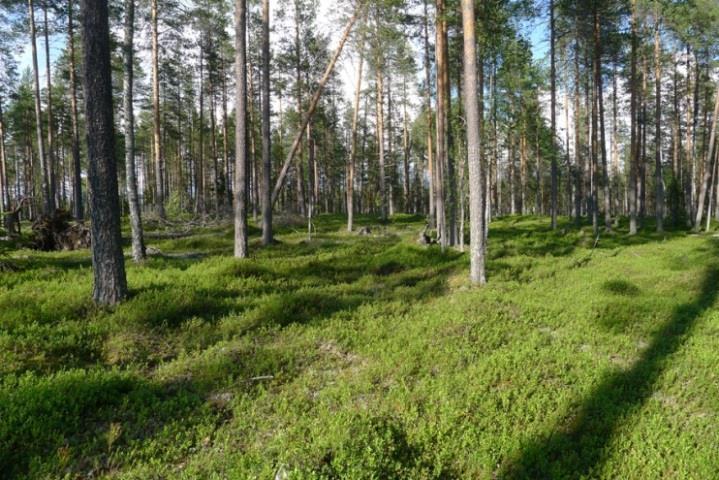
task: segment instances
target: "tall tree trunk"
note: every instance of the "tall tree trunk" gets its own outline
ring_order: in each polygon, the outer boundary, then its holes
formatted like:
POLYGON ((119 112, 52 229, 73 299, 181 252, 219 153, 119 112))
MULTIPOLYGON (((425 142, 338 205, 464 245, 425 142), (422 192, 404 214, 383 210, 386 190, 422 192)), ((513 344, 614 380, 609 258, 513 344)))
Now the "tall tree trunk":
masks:
POLYGON ((151 0, 151 33, 152 55, 151 53, 152 87, 153 125, 153 138, 155 178, 155 206, 158 216, 163 219, 165 219, 163 171, 164 167, 163 148, 161 138, 161 125, 160 112, 159 57, 158 18, 158 0, 151 0))
POLYGON ((637 117, 638 113, 637 88, 637 55, 638 45, 636 0, 631 0, 631 42, 630 65, 630 113, 631 123, 630 146, 630 159, 628 195, 630 218, 629 234, 634 236, 637 232, 637 178, 639 157, 638 126, 637 117))
MULTIPOLYGON (((302 55, 300 26, 302 21, 301 12, 301 6, 299 0, 294 0, 295 27, 295 70, 296 92, 297 114, 300 115, 303 109, 303 93, 302 70, 302 55)), ((297 205, 299 214, 304 215, 307 207, 306 203, 305 186, 305 179, 303 167, 304 163, 304 152, 302 138, 300 135, 299 155, 296 164, 297 205)))
POLYGON ((73 0, 68 0, 68 38, 69 60, 69 81, 71 108, 71 116, 72 130, 71 139, 72 161, 73 211, 73 215, 76 220, 81 221, 84 217, 84 206, 82 196, 82 184, 81 167, 78 110, 77 101, 77 87, 74 40, 73 7, 73 0))
POLYGON ((397 171, 396 167, 394 151, 394 130, 392 121, 393 119, 393 108, 391 63, 389 63, 389 72, 387 76, 387 123, 387 155, 389 170, 389 175, 386 176, 387 186, 388 209, 390 217, 395 214, 395 198, 394 191, 395 179, 397 171))
POLYGON ((424 22, 423 29, 424 51, 425 95, 425 105, 427 120, 427 137, 426 141, 427 147, 428 189, 428 224, 429 228, 434 228, 436 223, 435 194, 434 150, 433 141, 433 125, 432 104, 430 62, 429 35, 429 23, 428 0, 423 0, 424 12, 424 22))
POLYGON ((355 168, 357 153, 358 122, 359 114, 359 106, 363 74, 364 58, 364 36, 360 42, 359 51, 359 59, 357 77, 355 88, 355 95, 353 105, 352 123, 350 152, 347 176, 347 213, 348 217, 347 222, 347 231, 351 233, 353 229, 354 211, 354 194, 355 168))
POLYGON ((136 175, 133 98, 134 68, 133 64, 134 50, 133 42, 134 32, 134 0, 125 0, 124 39, 123 52, 124 74, 123 82, 124 114, 125 154, 126 184, 130 218, 132 245, 132 254, 135 262, 141 262, 145 257, 145 249, 136 175))
POLYGON ((88 176, 90 191, 92 251, 94 278, 93 299, 100 305, 114 305, 128 296, 120 229, 120 211, 115 154, 109 31, 107 0, 82 0, 81 7, 84 72, 85 114, 87 129, 88 163, 88 176))
POLYGON ((550 105, 551 127, 551 225, 552 229, 556 229, 557 225, 558 197, 558 168, 556 154, 556 76, 555 53, 555 9, 554 0, 550 0, 550 74, 551 94, 550 105))
POLYGON ((655 188, 656 202, 655 206, 656 226, 657 232, 663 232, 664 202, 664 195, 663 180, 661 160, 661 64, 660 21, 657 17, 655 29, 654 44, 655 80, 655 188))
POLYGON ((639 217, 640 221, 639 225, 643 228, 646 215, 646 194, 647 184, 646 180, 647 162, 647 133, 648 115, 647 111, 648 95, 648 89, 647 85, 648 79, 648 64, 645 52, 642 52, 642 77, 641 100, 641 119, 640 123, 641 133, 640 149, 641 148, 639 171, 639 217))
POLYGON ((384 113, 383 76, 379 59, 376 66, 376 133, 378 146, 379 180, 380 208, 380 215, 383 220, 387 218, 387 203, 385 169, 385 150, 384 127, 384 113))
POLYGON ((236 114, 235 137, 235 171, 233 192, 234 196, 234 255, 238 258, 248 258, 247 194, 248 179, 247 172, 248 163, 247 158, 248 131, 247 118, 247 31, 247 17, 246 0, 235 0, 235 54, 236 86, 235 109, 236 114))
POLYGON ((611 219, 611 199, 607 159, 606 142, 603 77, 602 72, 602 45, 600 16, 598 10, 595 9, 594 21, 595 67, 596 100, 597 104, 598 124, 599 151, 601 155, 601 170, 604 208, 604 222, 606 230, 611 230, 612 226, 611 219))
POLYGON ((227 93, 225 61, 223 56, 221 60, 222 70, 221 88, 222 94, 222 117, 223 153, 224 179, 223 181, 225 197, 225 205, 228 209, 232 208, 233 199, 232 192, 232 181, 230 164, 229 159, 229 136, 228 121, 227 98, 227 93))
POLYGON ((446 15, 445 0, 436 0, 436 42, 435 46, 437 79, 436 125, 437 143, 436 168, 436 192, 435 207, 437 211, 437 230, 442 250, 451 244, 446 217, 445 200, 445 188, 446 184, 444 172, 448 164, 448 149, 449 145, 448 138, 448 71, 446 23, 447 25, 446 15))
POLYGON ((465 113, 467 121, 467 154, 469 170, 470 246, 470 279, 473 284, 486 284, 485 266, 484 203, 484 184, 482 158, 482 135, 479 105, 477 95, 477 87, 478 83, 476 59, 476 33, 474 9, 474 0, 461 0, 462 11, 464 42, 464 54, 463 58, 464 72, 464 95, 465 113))
MULTIPOLYGON (((705 205, 707 193, 713 172, 717 146, 716 147, 717 124, 719 121, 719 83, 715 93, 715 101, 712 119, 713 119, 710 132, 708 154, 706 157, 706 164, 700 188, 696 210, 696 215, 694 225, 694 230, 698 231, 701 227, 703 217, 706 206, 705 205)), ((707 215, 711 215, 710 211, 707 215)))
POLYGON ((403 76, 403 158, 403 190, 404 202, 403 204, 405 213, 410 213, 411 209, 411 198, 410 175, 410 145, 407 106, 407 81, 406 76, 403 76))
POLYGON ((262 121, 262 162, 263 166, 262 175, 262 241, 265 246, 273 244, 272 215, 271 181, 272 167, 271 157, 270 118, 270 13, 269 0, 262 0, 262 7, 262 121))
POLYGON ((56 176, 57 162, 55 153, 54 132, 54 121, 52 99, 51 65, 50 56, 49 35, 48 8, 46 4, 43 7, 43 25, 45 45, 46 81, 47 97, 47 148, 48 146, 47 156, 50 178, 50 193, 53 197, 55 204, 58 202, 56 188, 57 181, 56 176))
POLYGON ((36 39, 37 35, 34 14, 34 0, 28 0, 28 4, 32 58, 33 69, 36 133, 41 170, 43 199, 43 212, 47 215, 53 214, 55 210, 55 201, 52 189, 52 181, 50 167, 45 150, 45 143, 42 124, 41 96, 39 78, 39 71, 37 54, 36 39))
POLYGON ((207 208, 204 167, 204 132, 205 128, 204 119, 204 53, 203 42, 200 38, 199 74, 199 133, 198 160, 196 164, 196 178, 197 186, 196 213, 203 215, 207 212, 207 208))
POLYGON ((133 38, 135 34, 135 0, 125 0, 125 42, 123 46, 123 61, 124 65, 123 92, 125 116, 123 125, 125 132, 125 176, 127 191, 127 199, 130 209, 130 224, 132 239, 132 257, 137 263, 145 259, 145 242, 143 237, 140 201, 137 192, 137 178, 135 174, 135 119, 133 109, 133 85, 134 81, 133 60, 134 55, 133 38))
MULTIPOLYGON (((619 173, 619 136, 618 113, 618 87, 616 65, 616 60, 613 65, 612 78, 612 178, 615 179, 615 184, 617 187, 615 195, 616 200, 615 207, 617 214, 622 211, 620 206, 624 203, 620 201, 620 191, 618 183, 619 173)), ((618 214, 615 223, 615 225, 618 225, 618 214)))
POLYGON ((4 213, 7 212, 10 207, 9 185, 8 178, 7 161, 5 145, 5 127, 3 114, 2 97, 0 97, 0 217, 4 217, 4 213))
POLYGON ((575 222, 577 227, 581 226, 582 214, 582 201, 583 197, 584 157, 582 150, 581 133, 581 117, 580 106, 581 86, 579 60, 579 46, 575 43, 574 56, 574 84, 575 84, 573 101, 574 107, 574 135, 575 169, 574 175, 575 185, 575 222))

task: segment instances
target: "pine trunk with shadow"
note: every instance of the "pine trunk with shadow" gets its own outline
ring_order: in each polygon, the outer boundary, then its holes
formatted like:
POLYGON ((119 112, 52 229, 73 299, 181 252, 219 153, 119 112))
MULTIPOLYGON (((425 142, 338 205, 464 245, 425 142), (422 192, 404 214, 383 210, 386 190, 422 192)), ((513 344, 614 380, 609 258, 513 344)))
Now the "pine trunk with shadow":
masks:
POLYGON ((703 314, 715 304, 719 291, 719 265, 708 266, 702 282, 700 293, 696 300, 676 307, 668 321, 654 334, 651 342, 638 361, 629 369, 616 372, 607 376, 585 399, 577 411, 567 412, 565 418, 571 419, 566 428, 558 428, 524 446, 517 456, 506 461, 499 474, 499 478, 595 478, 597 469, 601 467, 609 453, 608 449, 621 423, 640 408, 652 395, 656 383, 664 371, 671 356, 680 350, 703 314))

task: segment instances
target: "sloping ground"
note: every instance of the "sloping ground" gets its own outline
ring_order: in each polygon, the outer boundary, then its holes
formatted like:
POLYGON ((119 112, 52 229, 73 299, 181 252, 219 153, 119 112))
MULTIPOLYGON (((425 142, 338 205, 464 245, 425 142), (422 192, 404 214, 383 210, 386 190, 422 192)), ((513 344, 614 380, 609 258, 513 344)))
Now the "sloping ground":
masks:
POLYGON ((15 253, 17 271, 0 273, 0 469, 9 478, 577 478, 713 478, 719 469, 719 309, 719 240, 676 232, 665 237, 606 235, 594 250, 591 234, 568 227, 556 234, 547 231, 544 220, 514 217, 492 223, 488 287, 469 289, 465 255, 414 245, 421 219, 399 216, 387 230, 373 228, 374 237, 343 234, 341 218, 325 217, 318 223, 319 237, 309 242, 289 228, 277 236, 281 243, 265 250, 252 243, 255 258, 243 262, 230 259, 232 232, 226 228, 197 230, 190 236, 157 235, 160 252, 141 266, 128 266, 133 299, 112 311, 99 311, 89 302, 91 274, 87 252, 64 254, 15 253))

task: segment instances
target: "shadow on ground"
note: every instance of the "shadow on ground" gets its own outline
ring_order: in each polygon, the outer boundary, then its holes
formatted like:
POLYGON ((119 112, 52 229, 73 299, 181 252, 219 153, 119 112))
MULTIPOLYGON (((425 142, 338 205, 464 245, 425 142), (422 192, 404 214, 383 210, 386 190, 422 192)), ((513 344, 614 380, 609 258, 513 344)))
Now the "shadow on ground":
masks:
MULTIPOLYGON (((567 426, 558 426, 555 430, 523 447, 517 456, 506 461, 501 470, 499 478, 577 478, 594 477, 593 472, 602 465, 608 447, 616 430, 624 418, 643 405, 653 392, 653 386, 664 370, 671 356, 680 349, 703 314, 716 303, 719 292, 719 266, 711 265, 705 272, 699 295, 693 302, 677 306, 668 321, 655 332, 649 345, 636 363, 627 370, 621 370, 609 375, 586 397, 577 410, 566 413, 567 426)), ((622 283, 605 286, 610 290, 622 294, 634 295, 633 289, 622 283)))

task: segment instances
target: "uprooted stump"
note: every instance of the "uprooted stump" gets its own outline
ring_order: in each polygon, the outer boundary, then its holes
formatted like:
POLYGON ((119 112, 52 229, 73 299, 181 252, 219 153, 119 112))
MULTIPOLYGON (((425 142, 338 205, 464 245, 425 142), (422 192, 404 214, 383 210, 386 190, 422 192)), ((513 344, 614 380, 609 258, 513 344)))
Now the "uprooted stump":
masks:
POLYGON ((69 212, 59 209, 52 216, 44 215, 35 220, 32 226, 34 237, 34 247, 39 250, 48 251, 73 250, 89 248, 91 243, 90 231, 87 225, 75 221, 69 212))

